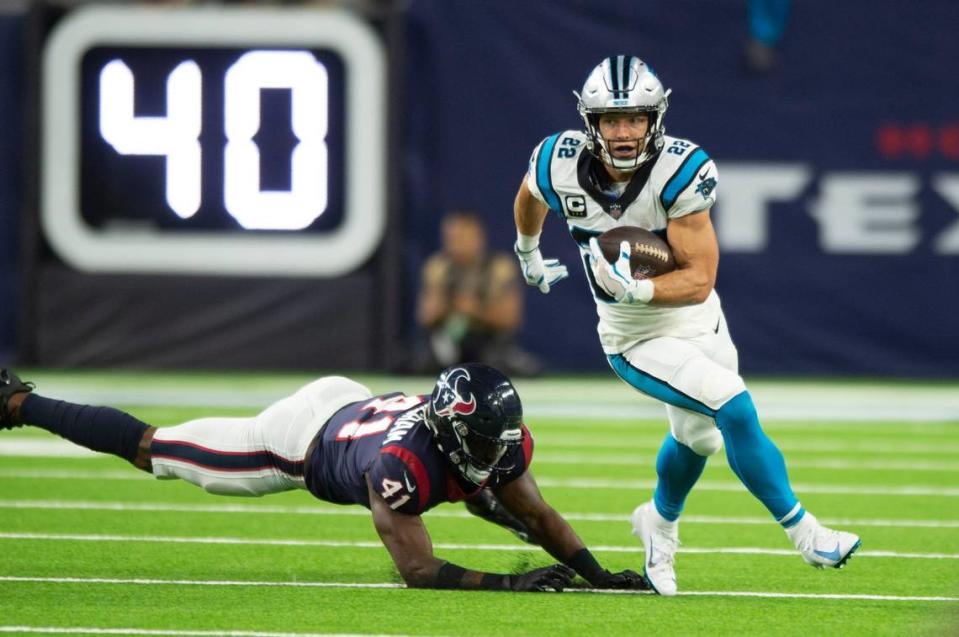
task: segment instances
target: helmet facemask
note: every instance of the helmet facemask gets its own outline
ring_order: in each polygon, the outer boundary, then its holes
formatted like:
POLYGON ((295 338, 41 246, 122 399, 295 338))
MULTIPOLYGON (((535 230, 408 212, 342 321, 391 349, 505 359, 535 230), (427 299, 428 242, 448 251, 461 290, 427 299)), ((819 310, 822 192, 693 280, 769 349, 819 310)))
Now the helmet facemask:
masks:
POLYGON ((669 90, 665 90, 657 77, 647 65, 637 58, 630 56, 619 56, 609 58, 593 69, 586 81, 581 94, 576 92, 578 111, 584 123, 588 151, 613 169, 624 172, 633 172, 654 156, 662 149, 665 130, 663 122, 668 105, 669 90), (646 134, 642 140, 634 140, 643 148, 632 158, 616 158, 610 149, 609 143, 600 132, 599 119, 602 114, 611 114, 632 116, 644 113, 648 116, 648 126, 646 134))
POLYGON ((513 466, 502 467, 498 464, 510 447, 520 444, 522 439, 522 432, 520 428, 505 430, 499 438, 488 437, 470 429, 466 422, 455 420, 450 423, 458 444, 458 450, 450 454, 451 460, 463 476, 472 483, 479 485, 484 483, 494 471, 509 471, 513 466), (458 461, 453 460, 454 455, 458 461))

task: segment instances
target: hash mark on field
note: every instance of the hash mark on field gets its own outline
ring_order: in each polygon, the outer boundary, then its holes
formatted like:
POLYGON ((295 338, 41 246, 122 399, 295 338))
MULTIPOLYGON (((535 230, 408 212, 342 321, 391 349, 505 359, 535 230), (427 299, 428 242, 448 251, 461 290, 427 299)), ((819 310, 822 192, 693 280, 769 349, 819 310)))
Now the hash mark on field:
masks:
MULTIPOLYGON (((0 500, 0 509, 77 510, 233 514, 306 515, 367 517, 371 514, 366 509, 320 506, 288 506, 233 504, 216 505, 101 501, 11 500, 0 500)), ((820 518, 821 523, 842 526, 860 526, 902 528, 959 528, 959 520, 931 520, 836 518, 820 518)), ((775 522, 769 517, 751 517, 686 515, 682 517, 683 524, 750 525, 771 525, 775 522)), ((628 520, 628 514, 567 512, 562 515, 568 520, 576 521, 624 523, 628 520)), ((430 510, 427 515, 431 518, 473 519, 474 515, 462 510, 430 510)))
MULTIPOLYGON (((32 583, 142 585, 150 586, 182 585, 233 587, 237 586, 270 587, 344 588, 349 589, 405 589, 405 585, 392 583, 359 583, 258 581, 230 580, 174 580, 135 578, 126 579, 114 578, 40 577, 12 576, 0 576, 0 581, 32 583)), ((678 595, 685 596, 783 598, 894 601, 959 602, 959 597, 939 596, 900 596, 852 593, 838 594, 791 593, 756 591, 682 591, 678 595)), ((568 592, 653 596, 649 591, 636 591, 569 588, 568 592)), ((168 634, 201 635, 222 633, 182 633, 172 632, 168 634)), ((255 633, 259 635, 280 635, 280 633, 255 633)), ((14 632, 12 629, 3 632, 14 632)))
MULTIPOLYGON (((158 536, 105 534, 68 534, 0 532, 0 539, 11 539, 51 541, 108 542, 133 542, 190 544, 285 546, 340 548, 344 547, 357 548, 384 549, 381 541, 357 541, 218 537, 158 536)), ((797 551, 790 549, 775 549, 756 547, 682 547, 679 552, 687 554, 729 554, 770 555, 796 557, 797 551)), ((434 547, 443 550, 505 551, 532 551, 530 545, 435 543, 434 547)), ((870 557, 916 559, 959 559, 959 553, 909 553, 886 551, 859 551, 856 557, 870 557)), ((592 546, 591 550, 595 552, 642 553, 643 549, 638 546, 592 546)))

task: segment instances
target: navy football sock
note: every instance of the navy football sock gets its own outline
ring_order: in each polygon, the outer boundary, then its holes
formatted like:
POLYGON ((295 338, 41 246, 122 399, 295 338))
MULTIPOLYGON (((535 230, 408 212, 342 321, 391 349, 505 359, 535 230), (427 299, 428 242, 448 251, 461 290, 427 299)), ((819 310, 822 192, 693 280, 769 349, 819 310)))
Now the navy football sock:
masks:
POLYGON ((756 410, 749 393, 745 390, 722 406, 715 416, 717 426, 722 434, 730 467, 752 494, 757 497, 783 526, 788 527, 797 523, 804 513, 790 485, 783 456, 777 447, 765 434, 761 428, 756 410))
POLYGON ((47 398, 36 394, 29 394, 20 406, 20 418, 22 422, 40 427, 78 444, 98 452, 111 453, 132 462, 136 457, 140 440, 149 426, 128 414, 112 408, 75 404, 47 398))
POLYGON ((685 499, 704 470, 707 458, 697 454, 688 447, 675 440, 671 434, 667 434, 658 454, 656 464, 658 480, 654 496, 655 507, 662 517, 670 521, 677 520, 683 509, 685 499))

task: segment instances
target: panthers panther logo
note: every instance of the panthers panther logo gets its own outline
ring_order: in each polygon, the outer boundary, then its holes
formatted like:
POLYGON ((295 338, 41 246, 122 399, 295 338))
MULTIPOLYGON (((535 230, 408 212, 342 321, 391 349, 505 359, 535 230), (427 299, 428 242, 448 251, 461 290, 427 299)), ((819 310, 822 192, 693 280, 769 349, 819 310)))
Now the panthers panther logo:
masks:
POLYGON ((475 412, 477 405, 475 397, 467 390, 470 376, 465 368, 454 368, 440 378, 437 383, 437 388, 432 404, 433 410, 436 415, 443 417, 451 417, 455 415, 468 415, 475 412))
POLYGON ((700 194, 706 199, 714 189, 717 183, 715 178, 710 177, 707 179, 702 179, 697 186, 696 193, 700 194))

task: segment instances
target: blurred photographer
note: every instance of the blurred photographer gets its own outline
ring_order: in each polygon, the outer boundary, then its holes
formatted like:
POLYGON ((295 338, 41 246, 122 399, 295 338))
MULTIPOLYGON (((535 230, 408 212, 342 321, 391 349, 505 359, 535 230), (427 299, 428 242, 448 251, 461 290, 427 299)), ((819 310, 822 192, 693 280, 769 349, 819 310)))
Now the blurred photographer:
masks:
POLYGON ((536 359, 515 344, 515 335, 521 325, 523 310, 523 291, 519 283, 513 257, 504 253, 487 254, 485 229, 479 215, 469 211, 454 211, 445 215, 441 223, 441 249, 426 260, 422 269, 416 315, 417 324, 422 333, 421 342, 413 357, 412 370, 418 373, 432 373, 444 367, 460 362, 477 361, 497 367, 512 375, 533 375, 540 372, 540 364, 536 359))

